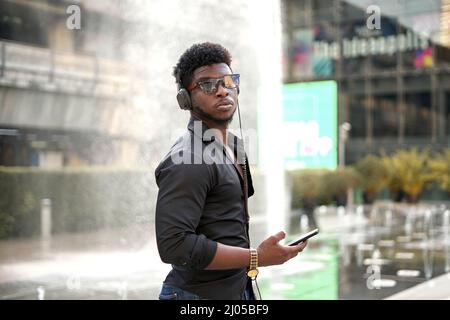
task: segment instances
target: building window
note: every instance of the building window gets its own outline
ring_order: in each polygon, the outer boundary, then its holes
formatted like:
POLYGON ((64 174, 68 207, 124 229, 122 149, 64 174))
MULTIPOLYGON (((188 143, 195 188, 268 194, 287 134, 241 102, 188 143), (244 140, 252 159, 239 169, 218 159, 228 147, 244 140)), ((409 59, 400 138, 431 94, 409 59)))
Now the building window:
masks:
POLYGON ((364 96, 360 95, 350 96, 348 100, 349 102, 349 119, 352 126, 351 133, 351 138, 361 138, 366 137, 366 130, 367 126, 366 115, 366 109, 367 99, 364 99, 364 96))
POLYGON ((405 95, 405 136, 417 136, 424 137, 431 136, 431 124, 432 120, 431 107, 431 96, 429 92, 421 92, 417 93, 410 93, 405 95))
POLYGON ((6 2, 0 2, 0 39, 11 40, 26 43, 43 47, 48 47, 47 27, 49 24, 50 15, 46 12, 40 11, 35 11, 29 6, 6 2))
POLYGON ((450 91, 446 91, 444 99, 444 103, 446 110, 445 109, 446 115, 446 135, 449 136, 450 136, 450 91))
POLYGON ((379 137, 398 137, 398 113, 396 99, 396 95, 390 94, 388 95, 380 95, 374 96, 373 122, 373 132, 374 136, 379 137))

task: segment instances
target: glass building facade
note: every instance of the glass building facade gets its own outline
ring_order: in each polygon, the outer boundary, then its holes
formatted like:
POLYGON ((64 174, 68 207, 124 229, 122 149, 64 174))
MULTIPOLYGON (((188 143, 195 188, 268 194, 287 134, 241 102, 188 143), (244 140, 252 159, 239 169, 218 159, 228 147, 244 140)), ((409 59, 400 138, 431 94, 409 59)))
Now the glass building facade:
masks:
POLYGON ((428 148, 437 151, 448 147, 450 134, 450 0, 373 1, 359 0, 283 0, 283 67, 285 83, 309 82, 327 80, 335 80, 338 87, 338 125, 347 122, 352 124, 345 150, 346 163, 353 163, 368 153, 392 152, 398 149, 411 147, 428 148))

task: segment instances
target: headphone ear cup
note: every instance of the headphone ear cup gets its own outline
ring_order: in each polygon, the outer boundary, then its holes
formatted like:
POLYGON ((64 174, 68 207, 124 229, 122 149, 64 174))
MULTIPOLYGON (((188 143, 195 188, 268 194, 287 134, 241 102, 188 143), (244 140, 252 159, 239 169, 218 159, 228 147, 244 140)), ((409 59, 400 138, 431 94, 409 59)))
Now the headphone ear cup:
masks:
POLYGON ((179 90, 177 94, 177 99, 179 106, 182 110, 192 110, 192 108, 191 99, 189 94, 186 89, 183 88, 179 90))

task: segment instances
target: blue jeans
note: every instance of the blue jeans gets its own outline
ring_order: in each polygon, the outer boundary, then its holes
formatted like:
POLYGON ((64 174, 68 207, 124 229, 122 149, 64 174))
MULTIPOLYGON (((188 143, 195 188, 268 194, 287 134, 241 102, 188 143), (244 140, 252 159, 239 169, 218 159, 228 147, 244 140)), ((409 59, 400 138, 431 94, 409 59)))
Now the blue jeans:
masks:
POLYGON ((247 284, 244 293, 244 300, 256 300, 256 297, 255 297, 252 285, 252 280, 248 279, 247 282, 247 284))
POLYGON ((161 291, 159 295, 159 300, 201 300, 200 296, 199 296, 195 294, 176 287, 171 286, 164 283, 163 284, 161 291))
MULTIPOLYGON (((185 290, 163 283, 161 291, 159 295, 159 300, 201 300, 202 298, 195 294, 185 290)), ((250 280, 247 283, 244 293, 244 300, 256 300, 250 280)))

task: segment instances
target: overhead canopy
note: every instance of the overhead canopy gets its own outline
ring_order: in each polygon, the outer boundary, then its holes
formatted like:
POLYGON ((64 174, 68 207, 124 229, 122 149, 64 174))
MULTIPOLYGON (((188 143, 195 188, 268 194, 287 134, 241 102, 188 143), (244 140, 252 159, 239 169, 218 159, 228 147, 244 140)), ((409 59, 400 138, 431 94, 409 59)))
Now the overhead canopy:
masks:
POLYGON ((118 114, 124 111, 126 107, 121 100, 67 94, 63 93, 59 93, 7 87, 0 87, 0 125, 16 126, 26 128, 40 128, 62 130, 80 130, 95 131, 107 134, 126 134, 123 128, 117 120, 118 114))

